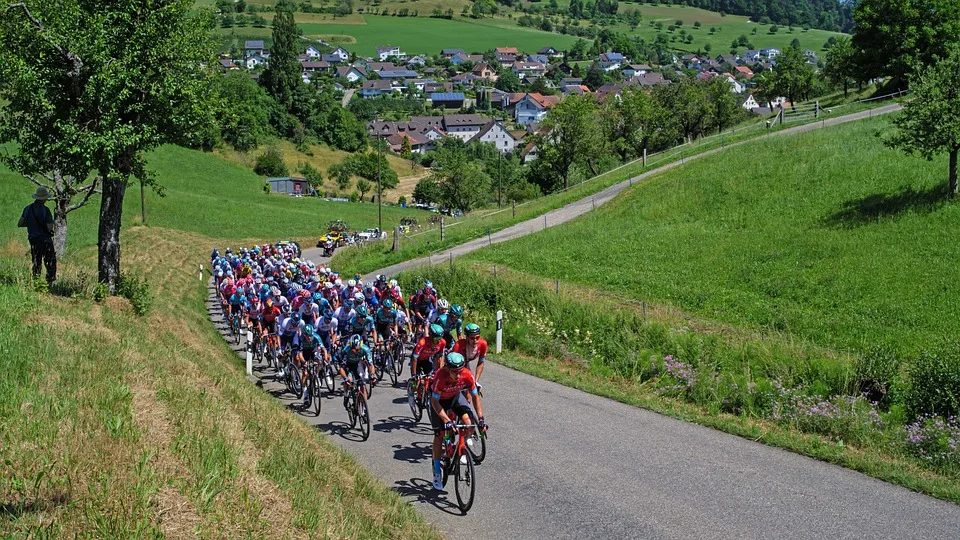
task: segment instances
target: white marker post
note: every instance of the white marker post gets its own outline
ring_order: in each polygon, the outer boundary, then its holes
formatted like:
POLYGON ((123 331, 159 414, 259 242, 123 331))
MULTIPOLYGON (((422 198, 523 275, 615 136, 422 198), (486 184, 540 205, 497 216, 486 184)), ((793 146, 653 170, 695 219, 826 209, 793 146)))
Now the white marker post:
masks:
POLYGON ((253 351, 252 347, 253 335, 252 331, 248 330, 247 334, 246 355, 246 371, 248 376, 252 375, 253 359, 253 351))
POLYGON ((502 347, 502 329, 503 325, 502 323, 503 315, 503 311, 497 311, 496 316, 496 353, 501 353, 502 347))
POLYGON ((201 263, 199 266, 199 280, 202 284, 203 278, 203 268, 201 263))

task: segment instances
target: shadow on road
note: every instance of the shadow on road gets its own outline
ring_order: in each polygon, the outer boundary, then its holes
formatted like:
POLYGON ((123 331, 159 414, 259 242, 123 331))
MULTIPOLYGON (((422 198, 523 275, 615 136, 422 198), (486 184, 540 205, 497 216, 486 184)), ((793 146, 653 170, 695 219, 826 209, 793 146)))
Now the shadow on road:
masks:
POLYGON ((902 186, 897 193, 889 193, 875 194, 860 198, 843 202, 840 210, 824 218, 823 222, 829 226, 847 228, 862 226, 886 219, 895 219, 906 213, 913 212, 924 214, 935 212, 949 202, 947 195, 948 189, 945 182, 937 185, 917 190, 912 186, 902 186))
POLYGON ((399 445, 393 445, 394 453, 394 459, 400 461, 411 463, 416 463, 429 462, 431 454, 432 441, 416 442, 409 446, 399 445))
POLYGON ((434 490, 430 481, 422 478, 412 478, 408 481, 402 480, 396 482, 392 489, 403 497, 413 497, 416 501, 427 503, 448 514, 458 516, 462 515, 458 507, 453 503, 443 498, 443 494, 447 492, 434 490))
POLYGON ((380 419, 377 424, 373 425, 372 430, 387 433, 401 430, 409 432, 416 435, 432 435, 432 429, 427 425, 415 423, 412 418, 403 416, 392 416, 385 419, 380 419))

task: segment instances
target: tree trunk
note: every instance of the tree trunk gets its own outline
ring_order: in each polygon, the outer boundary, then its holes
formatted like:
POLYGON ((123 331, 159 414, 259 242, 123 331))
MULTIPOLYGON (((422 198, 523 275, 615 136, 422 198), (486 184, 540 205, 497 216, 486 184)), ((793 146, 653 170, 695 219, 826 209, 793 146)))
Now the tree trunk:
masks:
POLYGON ((98 237, 98 263, 99 281, 106 284, 110 295, 116 294, 116 286, 120 271, 120 235, 123 201, 125 190, 127 185, 125 180, 113 177, 109 178, 104 177, 102 186, 101 209, 100 213, 98 237))
POLYGON ((65 244, 67 236, 67 214, 70 201, 63 198, 56 198, 53 215, 54 219, 54 245, 56 256, 58 260, 64 258, 65 248, 65 244))
POLYGON ((960 147, 955 147, 950 150, 949 157, 949 187, 948 196, 951 198, 955 197, 958 193, 958 151, 960 151, 960 147))

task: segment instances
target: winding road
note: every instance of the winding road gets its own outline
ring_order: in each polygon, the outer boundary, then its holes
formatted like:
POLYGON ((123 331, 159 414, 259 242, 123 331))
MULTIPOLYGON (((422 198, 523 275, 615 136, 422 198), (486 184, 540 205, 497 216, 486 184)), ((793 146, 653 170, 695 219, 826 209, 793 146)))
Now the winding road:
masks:
MULTIPOLYGON (((488 539, 637 538, 880 538, 955 539, 960 537, 960 507, 903 489, 848 470, 697 425, 690 424, 526 375, 491 362, 484 373, 485 410, 490 424, 487 459, 477 468, 477 499, 469 515, 460 516, 452 493, 438 493, 430 487, 429 422, 413 423, 403 389, 380 385, 370 401, 373 426, 369 440, 360 442, 357 430, 349 431, 339 395, 327 396, 319 418, 302 414, 270 373, 254 368, 254 381, 344 448, 424 514, 428 520, 452 538, 488 539)), ((549 227, 564 222, 593 209, 593 196, 546 214, 549 227)), ((493 243, 543 230, 543 216, 493 234, 493 243)), ((487 238, 452 248, 438 257, 442 260, 487 245, 487 238)), ((595 195, 597 205, 611 199, 631 183, 624 182, 595 195)), ((389 275, 430 261, 415 260, 375 272, 389 275)), ((825 122, 831 124, 865 117, 866 112, 825 122)), ((221 331, 226 327, 213 308, 210 316, 221 331)), ((640 176, 633 181, 680 164, 671 164, 640 176)), ((306 250, 305 256, 319 262, 316 250, 306 250)), ((873 111, 873 115, 897 109, 892 106, 873 111)), ((807 125, 780 133, 811 129, 807 125)))

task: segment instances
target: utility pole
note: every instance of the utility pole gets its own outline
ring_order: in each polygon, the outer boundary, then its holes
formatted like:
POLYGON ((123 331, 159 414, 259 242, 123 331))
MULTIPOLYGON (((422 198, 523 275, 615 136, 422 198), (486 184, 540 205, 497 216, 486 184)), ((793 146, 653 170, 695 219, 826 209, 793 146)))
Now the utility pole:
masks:
MULTIPOLYGON (((381 130, 377 128, 377 146, 378 162, 377 185, 378 193, 377 197, 378 205, 378 230, 383 231, 382 218, 382 186, 381 182, 382 178, 381 163, 381 156, 382 152, 381 143, 381 130)), ((377 114, 375 118, 375 126, 379 121, 379 115, 377 114)))
MULTIPOLYGON (((499 181, 498 194, 498 209, 502 208, 502 151, 498 148, 498 177, 499 181)), ((497 121, 497 126, 503 131, 502 120, 498 118, 497 121)))

